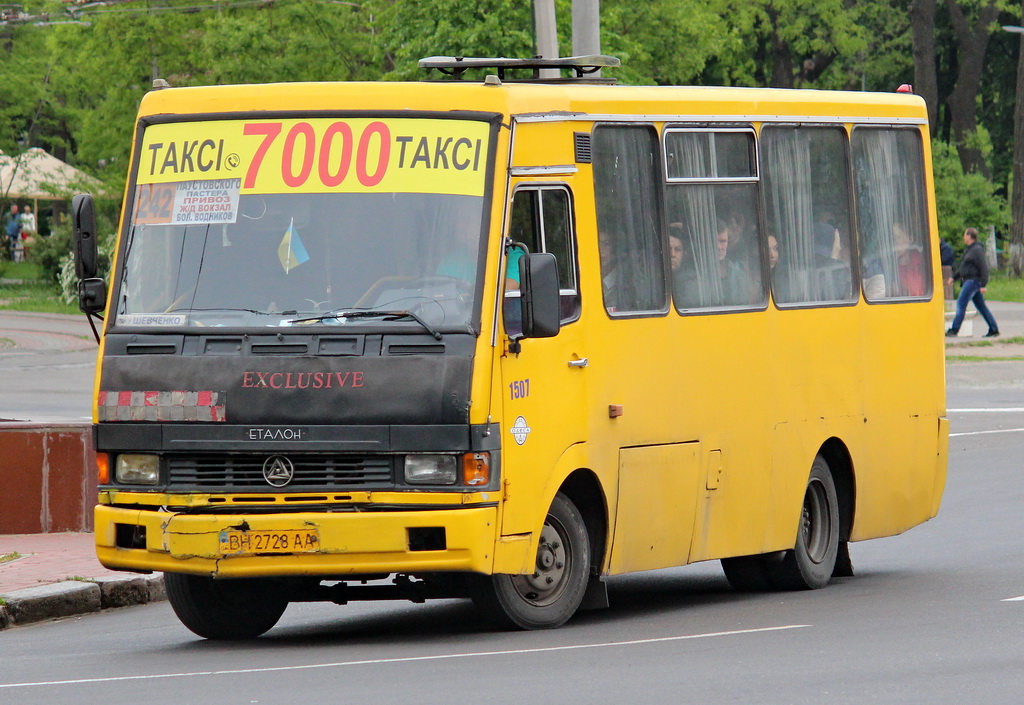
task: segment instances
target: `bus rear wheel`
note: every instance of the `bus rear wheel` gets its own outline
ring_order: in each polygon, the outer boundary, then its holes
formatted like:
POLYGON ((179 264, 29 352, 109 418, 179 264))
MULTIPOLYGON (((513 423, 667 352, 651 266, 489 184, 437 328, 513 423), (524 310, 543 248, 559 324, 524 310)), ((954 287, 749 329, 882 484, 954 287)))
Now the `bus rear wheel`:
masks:
POLYGON ((746 591, 819 589, 828 584, 835 569, 839 544, 839 508, 835 484, 827 461, 819 453, 813 462, 802 506, 797 538, 794 548, 785 552, 779 560, 778 553, 762 556, 747 556, 723 559, 722 565, 728 580, 735 589, 746 591))
POLYGON ((214 640, 234 640, 255 638, 269 630, 277 623, 288 604, 287 599, 274 581, 263 579, 232 579, 216 580, 209 577, 165 572, 164 578, 168 599, 179 620, 190 630, 203 638, 214 640))
POLYGON ((575 504, 564 495, 558 494, 553 501, 541 532, 534 573, 525 575, 501 575, 483 576, 474 592, 474 600, 478 607, 501 626, 528 630, 555 628, 565 623, 579 607, 587 587, 591 561, 589 536, 583 519, 575 504))

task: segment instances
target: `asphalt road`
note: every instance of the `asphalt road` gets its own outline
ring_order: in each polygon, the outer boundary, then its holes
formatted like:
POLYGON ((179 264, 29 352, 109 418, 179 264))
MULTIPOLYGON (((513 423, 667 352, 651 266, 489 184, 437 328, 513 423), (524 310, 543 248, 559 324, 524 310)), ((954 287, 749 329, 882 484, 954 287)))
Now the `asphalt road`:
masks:
POLYGON ((467 602, 291 605, 279 625, 261 639, 246 643, 211 643, 196 638, 179 624, 166 602, 0 632, 0 703, 202 704, 339 702, 436 703, 915 703, 1021 703, 1024 691, 1024 598, 1024 569, 1019 538, 1024 532, 1024 482, 1019 461, 1024 442, 1024 394, 1016 386, 950 389, 952 431, 949 479, 940 517, 903 535, 852 546, 856 577, 840 579, 821 591, 751 595, 731 592, 716 562, 610 580, 612 609, 582 614, 558 631, 508 633, 484 631, 467 602))
MULTIPOLYGON (((340 702, 435 703, 884 703, 1020 703, 1024 698, 1024 570, 1020 537, 1024 532, 1024 482, 1020 459, 1024 445, 1024 361, 950 364, 948 380, 951 427, 949 480, 939 517, 903 535, 852 546, 856 575, 814 592, 750 595, 731 592, 716 562, 611 579, 611 610, 581 614, 562 629, 550 632, 504 633, 484 630, 467 601, 290 606, 280 624, 259 641, 215 644, 197 638, 180 625, 166 602, 0 631, 0 704, 200 704, 340 702)), ((0 373, 4 380, 0 418, 88 419, 95 349, 85 319, 42 321, 0 311, 0 373)))
POLYGON ((55 421, 90 421, 94 376, 98 348, 85 316, 28 314, 12 311, 0 311, 0 421, 11 420, 46 422, 55 421))

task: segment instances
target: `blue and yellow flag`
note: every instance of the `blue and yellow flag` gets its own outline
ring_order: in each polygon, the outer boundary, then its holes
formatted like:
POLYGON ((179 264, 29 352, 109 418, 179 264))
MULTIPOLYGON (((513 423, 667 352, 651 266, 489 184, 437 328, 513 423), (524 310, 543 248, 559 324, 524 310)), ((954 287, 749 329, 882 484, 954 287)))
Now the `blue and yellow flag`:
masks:
POLYGON ((294 219, 292 219, 278 248, 278 257, 287 275, 292 269, 309 260, 310 258, 300 239, 298 234, 294 226, 294 219))

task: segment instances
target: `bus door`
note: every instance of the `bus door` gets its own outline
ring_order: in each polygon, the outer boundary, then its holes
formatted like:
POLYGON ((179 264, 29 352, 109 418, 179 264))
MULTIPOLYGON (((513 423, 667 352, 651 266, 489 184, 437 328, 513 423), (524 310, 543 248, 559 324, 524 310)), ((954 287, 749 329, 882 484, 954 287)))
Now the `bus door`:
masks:
MULTIPOLYGON (((537 498, 543 495, 551 472, 567 449, 584 440, 586 423, 585 386, 588 363, 580 325, 576 322, 581 314, 571 189, 565 183, 519 184, 514 191, 507 235, 514 241, 522 242, 533 252, 547 252, 555 255, 558 262, 562 329, 556 337, 522 340, 519 354, 507 352, 501 361, 502 393, 503 474, 506 500, 502 526, 502 535, 524 534, 536 530, 544 508, 537 507, 537 498)), ((506 330, 513 331, 518 323, 508 314, 518 308, 517 292, 510 285, 505 292, 506 330)))

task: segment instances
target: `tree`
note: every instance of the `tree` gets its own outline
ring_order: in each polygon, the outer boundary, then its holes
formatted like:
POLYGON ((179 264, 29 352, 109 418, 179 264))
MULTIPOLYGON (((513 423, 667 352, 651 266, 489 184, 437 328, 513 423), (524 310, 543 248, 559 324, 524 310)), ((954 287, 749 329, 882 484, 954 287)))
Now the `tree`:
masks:
POLYGON ((418 80, 426 75, 418 67, 418 59, 434 55, 530 57, 534 54, 532 3, 524 2, 510 3, 503 0, 366 0, 362 8, 370 19, 374 63, 384 71, 384 78, 391 80, 418 80))
POLYGON ((714 10, 728 21, 723 50, 711 60, 703 78, 706 83, 784 87, 842 89, 880 88, 891 89, 896 77, 904 77, 909 66, 905 13, 891 1, 860 3, 849 0, 755 0, 718 0, 714 10))
POLYGON ((730 25, 713 4, 703 0, 651 0, 644 2, 629 0, 601 0, 602 51, 622 59, 622 68, 603 73, 629 84, 685 85, 697 83, 713 57, 722 54, 730 43, 730 25))
POLYGON ((927 104, 929 123, 934 136, 938 120, 938 107, 939 103, 937 69, 936 70, 935 25, 936 0, 912 0, 909 7, 910 27, 912 35, 915 92, 923 97, 927 104))
POLYGON ((952 92, 947 98, 954 139, 964 170, 968 172, 977 171, 986 176, 990 173, 982 152, 976 140, 977 126, 977 101, 987 46, 991 33, 991 29, 1003 6, 1001 0, 983 0, 979 4, 971 3, 973 11, 968 15, 958 0, 945 0, 957 40, 957 78, 952 92))
POLYGON ((1003 230, 1011 219, 1006 199, 998 195, 993 184, 982 173, 965 171, 954 147, 937 139, 932 141, 932 155, 936 204, 940 236, 956 247, 962 246, 960 237, 966 227, 974 226, 980 229, 993 225, 997 230, 1003 230))

